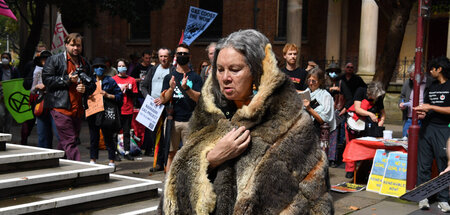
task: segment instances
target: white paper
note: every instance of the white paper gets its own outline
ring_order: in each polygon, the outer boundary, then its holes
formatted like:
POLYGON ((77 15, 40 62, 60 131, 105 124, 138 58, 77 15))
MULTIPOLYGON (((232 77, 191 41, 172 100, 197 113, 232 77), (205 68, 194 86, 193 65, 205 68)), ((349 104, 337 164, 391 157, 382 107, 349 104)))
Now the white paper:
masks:
POLYGON ((154 102, 154 98, 149 95, 148 94, 144 102, 141 107, 139 112, 136 118, 136 121, 140 123, 149 129, 153 131, 155 131, 154 130, 159 119, 164 109, 164 105, 157 106, 154 102))

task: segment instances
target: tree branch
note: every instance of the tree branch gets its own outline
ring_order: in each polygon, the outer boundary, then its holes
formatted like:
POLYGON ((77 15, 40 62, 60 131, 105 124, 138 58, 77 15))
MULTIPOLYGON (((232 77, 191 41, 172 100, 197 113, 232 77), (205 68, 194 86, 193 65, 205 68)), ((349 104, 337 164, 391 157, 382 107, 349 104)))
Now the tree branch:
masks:
POLYGON ((12 4, 16 5, 17 9, 18 10, 20 15, 28 26, 29 27, 31 27, 31 23, 29 22, 27 18, 22 11, 20 5, 19 5, 17 0, 16 0, 12 2, 14 3, 12 4))
POLYGON ((35 17, 35 14, 33 8, 33 0, 32 0, 28 2, 28 6, 31 16, 31 20, 33 21, 35 17))

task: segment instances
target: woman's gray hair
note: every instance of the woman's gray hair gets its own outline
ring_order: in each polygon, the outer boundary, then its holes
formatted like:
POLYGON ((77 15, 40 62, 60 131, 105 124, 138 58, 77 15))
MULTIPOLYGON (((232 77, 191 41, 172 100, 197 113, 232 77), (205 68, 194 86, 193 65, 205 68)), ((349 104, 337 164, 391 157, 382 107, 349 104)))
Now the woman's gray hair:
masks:
POLYGON ((226 105, 227 101, 219 101, 226 98, 221 94, 219 84, 216 76, 217 70, 217 58, 220 51, 225 48, 233 48, 237 51, 244 55, 246 63, 249 67, 252 75, 253 83, 258 89, 263 71, 263 67, 262 62, 265 57, 265 47, 269 42, 268 38, 258 31, 253 29, 248 29, 246 30, 240 30, 231 34, 225 38, 222 38, 217 44, 215 50, 214 56, 212 77, 213 85, 213 92, 219 105, 226 105))
POLYGON ((381 82, 377 81, 370 82, 367 88, 367 96, 369 97, 378 98, 385 95, 385 91, 381 82))

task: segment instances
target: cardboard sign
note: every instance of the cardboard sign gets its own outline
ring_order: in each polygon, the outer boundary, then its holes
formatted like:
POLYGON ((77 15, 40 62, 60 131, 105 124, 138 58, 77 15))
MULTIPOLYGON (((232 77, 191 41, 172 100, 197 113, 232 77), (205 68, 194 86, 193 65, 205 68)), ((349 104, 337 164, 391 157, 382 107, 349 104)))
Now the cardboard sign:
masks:
POLYGON ((387 165, 385 170, 384 177, 381 188, 380 193, 386 195, 391 196, 398 197, 402 195, 406 192, 406 183, 407 161, 407 154, 400 152, 390 152, 389 155, 387 165))
POLYGON ((149 129, 153 131, 155 131, 154 130, 159 119, 164 109, 164 105, 157 106, 154 102, 154 98, 149 95, 148 94, 146 98, 144 101, 138 114, 136 118, 136 121, 140 123, 149 129))
POLYGON ((366 190, 369 191, 376 192, 378 193, 381 189, 382 182, 383 180, 387 162, 388 160, 389 151, 382 149, 377 149, 376 151, 375 158, 374 156, 372 167, 367 186, 366 190))
POLYGON ((429 181, 424 183, 410 191, 406 193, 400 197, 401 199, 411 201, 418 202, 433 195, 446 188, 448 189, 450 180, 450 171, 436 177, 429 181))
POLYGON ((97 85, 96 89, 93 94, 89 97, 87 101, 88 105, 88 109, 85 110, 86 117, 87 117, 94 114, 99 112, 104 111, 103 96, 101 93, 102 90, 101 85, 101 81, 97 81, 96 84, 97 85))
POLYGON ((342 193, 353 192, 358 192, 363 190, 367 187, 364 185, 355 184, 353 183, 344 182, 336 185, 332 185, 330 190, 342 193))
POLYGON ((217 13, 199 8, 191 6, 190 7, 188 17, 185 29, 183 38, 183 42, 189 45, 200 35, 204 32, 217 16, 217 13))

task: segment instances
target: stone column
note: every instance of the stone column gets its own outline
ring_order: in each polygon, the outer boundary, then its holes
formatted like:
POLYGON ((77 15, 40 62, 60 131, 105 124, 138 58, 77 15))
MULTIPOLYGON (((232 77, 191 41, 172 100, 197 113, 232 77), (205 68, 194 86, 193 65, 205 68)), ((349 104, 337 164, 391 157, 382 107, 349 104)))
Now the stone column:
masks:
POLYGON ((377 38, 378 22, 378 6, 374 0, 362 0, 361 15, 360 35, 358 67, 358 73, 363 79, 367 83, 371 81, 375 73, 376 59, 377 38))
MULTIPOLYGON (((302 30, 302 4, 303 0, 288 0, 287 3, 287 36, 286 34, 287 43, 293 43, 297 45, 299 49, 299 55, 301 52, 302 30)), ((300 59, 300 57, 297 58, 300 59)))
POLYGON ((349 2, 346 0, 344 1, 342 1, 342 10, 341 15, 342 13, 341 22, 341 41, 340 50, 341 48, 340 57, 340 62, 339 66, 342 68, 347 62, 347 44, 348 24, 348 12, 349 2))
POLYGON ((447 58, 450 58, 450 15, 449 17, 448 31, 447 34, 448 39, 447 42, 447 53, 446 51, 447 58))
POLYGON ((326 60, 332 60, 330 59, 338 60, 340 59, 341 41, 341 29, 342 5, 342 1, 328 0, 328 5, 327 24, 326 47, 326 60))

